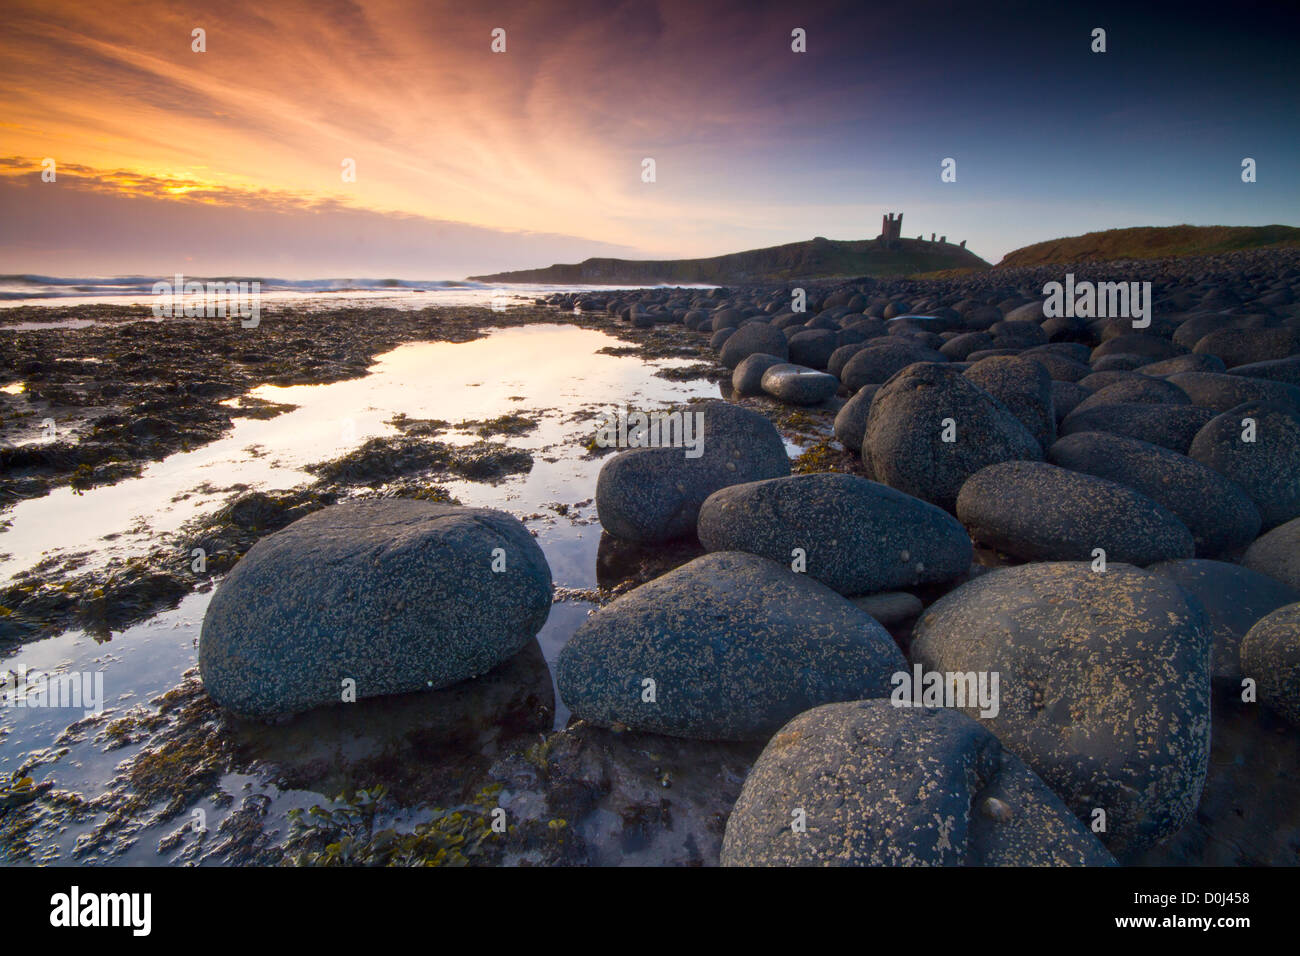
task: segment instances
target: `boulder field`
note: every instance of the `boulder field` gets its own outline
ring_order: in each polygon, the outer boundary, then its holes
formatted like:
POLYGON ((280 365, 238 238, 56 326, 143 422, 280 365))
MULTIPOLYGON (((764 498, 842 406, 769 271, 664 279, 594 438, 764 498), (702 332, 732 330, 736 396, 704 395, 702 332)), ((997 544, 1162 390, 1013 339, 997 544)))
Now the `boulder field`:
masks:
MULTIPOLYGON (((752 746, 743 781, 728 750, 725 806, 690 831, 717 839, 702 861, 730 865, 1075 865, 1216 861, 1229 843, 1243 862, 1298 865, 1300 852, 1273 832, 1300 825, 1296 775, 1268 764, 1278 734, 1300 723, 1300 251, 1261 250, 1213 257, 1074 267, 1075 280, 1152 281, 1148 316, 1045 314, 1042 288, 1067 270, 1040 266, 929 280, 861 280, 716 289, 648 289, 553 293, 540 304, 593 313, 716 361, 721 400, 693 401, 674 410, 699 418, 698 445, 621 446, 601 462, 594 492, 604 552, 638 553, 638 575, 600 594, 551 664, 575 734, 702 754, 716 744, 752 746), (1241 773, 1221 772, 1234 758, 1211 751, 1221 729, 1242 756, 1241 773), (817 440, 822 458, 800 454, 817 440)), ((328 507, 260 541, 220 585, 204 620, 199 667, 211 698, 239 715, 269 719, 338 701, 349 685, 358 699, 456 684, 494 668, 533 642, 551 607, 552 576, 539 546, 516 518, 493 510, 379 499, 328 507)))

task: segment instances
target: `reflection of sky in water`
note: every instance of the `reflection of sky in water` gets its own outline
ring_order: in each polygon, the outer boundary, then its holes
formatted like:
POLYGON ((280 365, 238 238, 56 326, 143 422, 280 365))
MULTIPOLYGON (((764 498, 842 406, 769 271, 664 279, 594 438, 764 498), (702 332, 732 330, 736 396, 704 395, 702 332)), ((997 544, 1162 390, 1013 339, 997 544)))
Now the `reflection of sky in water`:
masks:
MULTIPOLYGON (((141 477, 77 494, 67 487, 19 504, 5 514, 13 525, 0 535, 0 581, 30 567, 43 553, 91 551, 91 564, 147 551, 155 533, 174 531, 195 517, 211 512, 231 495, 226 489, 237 483, 264 489, 284 489, 313 480, 301 466, 338 457, 371 437, 397 434, 386 422, 396 414, 449 421, 485 420, 516 411, 539 420, 539 426, 527 435, 492 438, 534 452, 532 473, 497 486, 457 481, 444 483, 464 504, 500 506, 523 516, 554 500, 572 503, 592 495, 599 462, 583 460, 581 446, 594 429, 594 418, 613 402, 659 404, 719 392, 707 382, 674 383, 652 376, 655 369, 636 358, 595 354, 599 348, 624 344, 598 332, 557 324, 496 330, 472 343, 411 343, 379 356, 366 377, 326 385, 262 386, 249 392, 253 397, 299 407, 269 420, 239 418, 224 438, 146 466, 141 477)), ((477 435, 455 433, 436 438, 458 444, 477 440, 477 435)), ((681 360, 663 360, 656 367, 689 364, 681 360)))
MULTIPOLYGON (((575 523, 543 507, 549 503, 575 504, 592 498, 602 460, 582 457, 597 417, 615 402, 650 408, 696 396, 718 397, 718 387, 702 380, 676 384, 653 376, 656 367, 683 363, 680 359, 648 365, 638 358, 595 354, 598 348, 622 344, 603 333, 555 324, 496 330, 473 343, 409 343, 379 357, 365 378, 325 385, 255 388, 253 396, 299 407, 270 420, 238 419, 230 435, 193 452, 174 455, 147 467, 141 477, 76 495, 65 489, 11 508, 12 527, 0 533, 0 550, 12 556, 0 566, 4 578, 35 563, 43 554, 93 551, 92 562, 147 552, 156 534, 218 508, 232 493, 219 491, 237 482, 260 488, 288 488, 312 479, 301 466, 335 457, 371 437, 397 433, 385 421, 397 413, 451 422, 488 419, 513 411, 541 419, 529 435, 493 438, 533 452, 532 472, 493 485, 456 481, 445 484, 465 505, 501 508, 527 520, 548 558, 556 585, 574 588, 593 587, 600 530, 593 503, 569 512, 591 523, 575 523), (145 522, 149 530, 129 530, 145 522)), ((189 594, 179 605, 100 644, 78 631, 24 646, 0 661, 0 668, 105 672, 105 707, 120 712, 168 691, 196 661, 199 628, 211 592, 189 594)), ((82 715, 80 710, 0 708, 0 774, 9 775, 31 750, 52 746, 63 729, 82 715)), ((104 753, 94 743, 74 742, 72 752, 51 766, 31 771, 38 783, 48 770, 58 786, 92 798, 136 745, 104 753)), ((551 662, 590 608, 582 602, 557 603, 538 639, 547 662, 551 662)), ((441 441, 470 442, 478 437, 463 433, 437 436, 441 441)), ((69 849, 79 827, 58 838, 69 849)), ((569 717, 557 698, 557 726, 569 717)))

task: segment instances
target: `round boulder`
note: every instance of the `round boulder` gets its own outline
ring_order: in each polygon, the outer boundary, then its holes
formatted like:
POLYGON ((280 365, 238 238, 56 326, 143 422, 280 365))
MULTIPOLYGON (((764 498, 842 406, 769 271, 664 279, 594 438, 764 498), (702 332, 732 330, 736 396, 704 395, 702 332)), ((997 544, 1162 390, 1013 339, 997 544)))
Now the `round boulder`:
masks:
POLYGON ((855 453, 861 452, 870 406, 874 395, 879 390, 879 386, 865 386, 854 394, 840 409, 835 418, 833 428, 835 436, 846 448, 855 453))
POLYGON ((1000 402, 964 376, 959 369, 928 363, 914 365, 893 378, 877 392, 869 410, 863 445, 863 457, 879 481, 951 511, 964 480, 986 465, 1011 459, 1040 459, 1041 447, 1024 425, 1000 402))
MULTIPOLYGON (((633 447, 604 462, 597 480, 596 499, 598 516, 603 529, 620 538, 647 543, 659 543, 694 534, 700 505, 713 492, 728 485, 788 475, 791 469, 782 439, 770 421, 756 412, 723 402, 706 402, 681 407, 675 435, 685 436, 689 424, 690 437, 676 446, 633 447)), ((661 444, 667 426, 660 424, 661 444)))
POLYGON ((735 368, 732 375, 732 388, 740 396, 750 397, 763 394, 762 379, 765 372, 771 367, 785 364, 785 359, 767 353, 756 353, 746 356, 735 368))
POLYGON ((765 370, 761 379, 762 390, 769 395, 786 403, 804 406, 818 405, 833 396, 839 387, 839 381, 834 376, 808 367, 791 364, 778 364, 765 370))
POLYGON ((995 356, 978 361, 963 372, 964 376, 1003 403, 1014 416, 1031 432, 1042 448, 1048 447, 1055 439, 1056 423, 1053 402, 1052 379, 1045 366, 1034 360, 1015 356, 995 356))
POLYGON ((754 354, 763 354, 774 355, 784 362, 788 357, 788 345, 784 334, 778 329, 764 322, 753 322, 737 329, 725 340, 719 352, 719 359, 724 366, 731 369, 737 368, 744 359, 754 354))
POLYGON ((956 503, 956 513, 975 541, 1023 559, 1033 561, 1094 560, 1094 549, 1103 549, 1106 561, 1144 565, 1167 559, 1193 556, 1194 544, 1190 530, 1167 509, 1145 495, 1113 481, 1075 472, 1045 462, 1009 461, 985 467, 973 475, 962 487, 956 503))
POLYGON ((1115 861, 1102 844, 1025 764, 976 721, 953 710, 895 707, 886 699, 827 704, 797 716, 770 741, 751 770, 727 823, 721 856, 723 866, 931 866, 935 865, 1008 866, 1110 865, 1115 861))
POLYGON ((926 362, 946 362, 947 358, 938 352, 920 345, 896 337, 869 342, 866 348, 851 356, 842 368, 841 379, 848 388, 855 391, 867 385, 885 383, 896 373, 912 364, 926 362))
POLYGON ((1168 509, 1192 532, 1197 554, 1210 556, 1244 547, 1254 540, 1260 529, 1261 520, 1258 509, 1242 489, 1218 473, 1189 457, 1144 441, 1104 432, 1077 432, 1060 439, 1048 450, 1048 461, 1058 466, 1113 481, 1138 491, 1168 509))
POLYGON ((790 359, 791 363, 825 371, 831 356, 839 346, 837 334, 829 329, 817 328, 806 328, 792 335, 788 343, 790 359))
POLYGON ((1256 539, 1247 550, 1241 561, 1242 565, 1260 573, 1264 574, 1293 588, 1300 589, 1300 517, 1283 524, 1256 539))
POLYGON ((1299 591, 1240 565, 1212 560, 1195 559, 1160 562, 1147 569, 1169 578, 1197 600, 1205 613, 1212 640, 1211 675, 1217 680, 1235 683, 1242 677, 1239 667, 1239 646, 1244 635, 1256 622, 1279 607, 1300 601, 1299 591))
POLYGON ((1187 454, 1240 486, 1258 506, 1265 531, 1300 516, 1300 415, 1287 408, 1264 403, 1250 402, 1215 417, 1197 433, 1187 454))
POLYGON ((1300 727, 1300 602, 1276 610, 1256 623, 1241 641, 1241 670, 1244 675, 1255 680, 1260 701, 1274 710, 1294 725, 1300 727))
POLYGON ((256 543, 218 587, 205 613, 199 645, 199 669, 206 689, 217 703, 240 716, 270 719, 341 701, 350 686, 356 699, 448 686, 487 672, 520 651, 543 626, 551 605, 551 574, 543 552, 521 522, 502 511, 386 498, 339 504, 308 515, 256 543))
POLYGON ((1139 439, 1185 454, 1199 430, 1216 415, 1212 410, 1192 405, 1179 405, 1124 403, 1071 411, 1059 425, 1059 434, 1064 435, 1085 431, 1102 431, 1139 439))
POLYGON ((796 714, 820 704, 887 694, 891 675, 907 666, 892 638, 875 620, 823 584, 756 555, 720 551, 699 558, 620 597, 588 617, 561 651, 556 668, 557 687, 575 716, 604 727, 617 726, 680 737, 715 740, 764 739, 796 714))
POLYGON ((881 484, 848 474, 814 473, 728 487, 712 494, 701 507, 698 528, 700 541, 709 551, 745 551, 791 566, 798 549, 807 573, 844 595, 859 595, 954 578, 968 570, 972 554, 970 539, 959 523, 942 509, 881 484))
POLYGON ((998 569, 972 580, 929 607, 913 629, 912 658, 927 670, 944 673, 999 675, 999 708, 984 724, 1048 784, 1080 819, 1092 823, 1103 810, 1106 829, 1099 837, 1116 855, 1137 852, 1173 833, 1194 816, 1207 770, 1210 742, 1209 635, 1201 614, 1182 589, 1164 577, 1117 563, 1098 573, 1088 563, 1041 563, 998 569))

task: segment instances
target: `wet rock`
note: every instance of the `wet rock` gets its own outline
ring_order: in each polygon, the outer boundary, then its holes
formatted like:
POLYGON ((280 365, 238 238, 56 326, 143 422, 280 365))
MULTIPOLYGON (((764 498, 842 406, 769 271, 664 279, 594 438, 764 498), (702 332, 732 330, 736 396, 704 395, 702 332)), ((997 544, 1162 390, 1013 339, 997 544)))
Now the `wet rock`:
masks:
POLYGON ((1300 355, 1286 358, 1237 366, 1230 370, 1231 374, 1275 381, 1295 386, 1300 386, 1300 355))
POLYGON ((786 403, 804 406, 819 405, 834 395, 840 384, 834 376, 808 367, 791 364, 780 364, 768 368, 762 375, 761 384, 763 391, 775 398, 786 403))
POLYGON ((854 394, 841 408, 835 418, 833 428, 835 436, 846 448, 855 453, 861 452, 866 425, 872 399, 880 386, 865 386, 854 394))
POLYGON ((538 833, 541 837, 515 851, 508 842, 504 865, 665 866, 717 866, 726 817, 740 792, 746 774, 760 748, 753 742, 710 742, 626 731, 613 731, 580 721, 550 735, 526 751, 511 750, 492 769, 492 775, 503 787, 497 801, 520 832, 538 833), (551 822, 565 821, 558 834, 551 822))
POLYGON ((1256 622, 1279 607, 1300 601, 1300 591, 1239 565, 1211 560, 1196 559, 1161 562, 1153 565, 1147 570, 1169 578, 1200 602, 1212 635, 1211 675, 1214 679, 1234 683, 1240 680, 1239 649, 1242 638, 1256 622))
POLYGON ((1227 371, 1223 360, 1214 355, 1195 353, 1188 353, 1141 366, 1137 371, 1145 375, 1156 377, 1192 371, 1219 373, 1227 371))
POLYGON ((1077 432, 1061 439, 1049 449, 1048 459, 1052 464, 1119 483, 1140 492, 1169 510, 1193 533, 1197 555, 1211 556, 1244 547, 1254 540, 1260 529, 1261 519, 1258 510, 1247 494, 1235 484, 1196 460, 1150 443, 1106 432, 1077 432))
POLYGON ((831 355, 827 362, 826 370, 838 378, 842 377, 844 366, 854 355, 868 347, 869 343, 865 341, 860 341, 839 345, 831 355))
POLYGON ((866 700, 821 706, 796 717, 771 740, 754 765, 727 824, 721 859, 724 866, 897 866, 901 865, 1048 866, 1113 864, 1111 854, 1024 763, 975 720, 951 710, 894 708, 888 700, 866 700), (805 829, 795 828, 797 810, 805 829))
POLYGON ((1003 403, 1014 416, 1031 432, 1042 448, 1048 447, 1055 438, 1056 424, 1053 402, 1052 380, 1045 367, 1034 360, 1009 356, 987 358, 976 363, 963 372, 964 376, 1003 403))
POLYGON ((687 447, 631 448, 606 461, 598 476, 596 498, 599 519, 605 530, 620 537, 640 542, 661 542, 694 534, 700 505, 712 492, 729 485, 789 475, 789 460, 779 433, 767 419, 755 412, 722 402, 705 402, 682 407, 683 414, 703 414, 702 453, 698 458, 686 458, 687 447))
POLYGON ((964 480, 987 464, 1019 458, 1039 459, 1043 452, 1034 437, 1003 404, 963 376, 960 370, 935 364, 919 364, 898 375, 877 392, 869 411, 863 445, 863 458, 879 480, 906 493, 951 510, 964 480), (955 440, 943 441, 947 434, 955 440))
POLYGON ((1193 458, 1234 482, 1250 496, 1259 510, 1265 531, 1300 516, 1300 415, 1286 408, 1251 401, 1216 417, 1197 432, 1188 453, 1193 458))
POLYGON ((762 557, 733 552, 708 554, 615 600, 588 618, 563 648, 555 671, 561 696, 576 716, 602 726, 622 725, 632 729, 697 739, 726 740, 761 739, 795 715, 818 704, 887 694, 890 676, 905 665, 900 651, 878 623, 823 584, 762 557))
POLYGON ((902 625, 920 615, 924 607, 923 602, 913 594, 903 591, 889 591, 849 598, 853 604, 870 615, 885 627, 891 629, 902 625))
POLYGON ((1097 548, 1104 549, 1106 561, 1144 565, 1169 558, 1192 557, 1194 546, 1191 532, 1171 512, 1147 496, 1121 484, 1041 462, 1013 461, 991 465, 975 473, 961 488, 955 511, 975 541, 1028 561, 1091 561, 1097 548))
POLYGON ((1087 389, 1075 383, 1058 381, 1053 380, 1052 385, 1053 407, 1056 426, 1059 427, 1068 415, 1085 399, 1091 394, 1087 389))
POLYGON ((1184 372, 1169 376, 1167 380, 1182 389, 1191 399, 1194 404, 1221 412, 1226 412, 1246 402, 1257 401, 1277 403, 1300 413, 1300 387, 1282 382, 1237 375, 1202 372, 1184 372))
POLYGON ((732 376, 732 389, 740 396, 749 397, 763 394, 762 383, 763 374, 771 367, 786 364, 785 360, 774 355, 762 353, 747 355, 736 367, 732 376))
POLYGON ((1169 340, 1154 335, 1138 332, 1131 332, 1110 337, 1092 351, 1093 364, 1096 368, 1096 360, 1109 356, 1124 355, 1139 356, 1145 360, 1142 364, 1171 358, 1184 352, 1185 348, 1169 340))
POLYGON ((848 474, 818 473, 736 485, 713 493, 700 509, 698 536, 709 551, 740 551, 761 555, 790 568, 796 548, 802 550, 807 574, 845 595, 857 595, 955 578, 966 571, 971 561, 971 541, 959 523, 941 509, 881 484, 848 474))
POLYGON ((1287 358, 1300 351, 1300 330, 1284 327, 1274 328, 1225 328, 1209 333, 1197 342, 1194 348, 1194 352, 1214 355, 1219 358, 1230 368, 1243 365, 1287 358))
POLYGON ((1241 561, 1243 566, 1268 576, 1293 588, 1300 589, 1300 517, 1280 525, 1255 540, 1247 550, 1241 561))
POLYGON ((908 366, 920 362, 947 362, 946 358, 941 353, 914 343, 893 337, 889 340, 879 340, 851 357, 843 367, 841 378, 846 387, 855 391, 867 385, 885 383, 896 373, 908 366))
POLYGON ((1156 405, 1125 403, 1072 411, 1060 424, 1058 433, 1062 436, 1078 432, 1097 431, 1108 432, 1146 441, 1183 454, 1187 453, 1197 432, 1216 415, 1212 410, 1192 405, 1156 405))
POLYGON ((1238 694, 1212 693, 1212 730, 1210 766, 1194 818, 1160 844, 1124 859, 1124 864, 1134 866, 1300 866, 1300 844, 1282 835, 1300 832, 1300 737, 1293 726, 1257 701, 1243 702, 1238 694))
POLYGON ((810 328, 796 333, 789 341, 789 350, 790 360, 793 364, 800 365, 819 370, 825 370, 831 356, 839 346, 836 332, 829 329, 814 329, 810 328))
POLYGON ((481 676, 438 690, 426 690, 367 699, 363 706, 337 702, 274 724, 232 720, 227 727, 242 759, 273 770, 278 786, 329 794, 348 793, 372 785, 376 775, 383 774, 389 791, 403 791, 408 774, 391 769, 393 760, 406 767, 432 770, 437 763, 473 762, 478 755, 494 751, 512 739, 551 731, 554 722, 555 698, 551 674, 538 641, 533 639, 518 653, 481 676))
POLYGON ((1081 821, 1092 823, 1097 809, 1105 812, 1106 832, 1098 836, 1117 855, 1139 851, 1168 836, 1193 817, 1206 773, 1210 742, 1209 634, 1200 611, 1190 603, 1185 592, 1165 577, 1116 563, 1097 573, 1087 563, 1048 563, 996 569, 958 588, 927 609, 914 629, 911 657, 929 671, 999 674, 999 711, 985 723, 1006 748, 1013 750, 1059 795, 1081 821))
POLYGON ((766 323, 755 322, 737 329, 726 341, 719 352, 719 361, 728 368, 736 369, 746 357, 758 354, 774 355, 784 362, 788 359, 788 343, 781 331, 766 323))
POLYGON ((354 681, 356 699, 447 686, 486 672, 518 652, 543 626, 551 604, 551 576, 544 554, 521 522, 504 512, 387 498, 341 504, 314 513, 259 541, 219 586, 205 614, 199 648, 200 672, 207 691, 220 705, 244 717, 276 717, 343 700, 345 680, 354 681), (507 570, 494 573, 495 559, 507 570))
POLYGON ((1260 701, 1294 725, 1300 726, 1300 603, 1294 603, 1278 609, 1259 620, 1242 639, 1240 647, 1240 662, 1242 675, 1255 679, 1260 701))
POLYGON ((1104 405, 1125 404, 1162 404, 1185 405, 1191 404, 1190 399, 1181 389, 1160 378, 1134 375, 1104 386, 1096 391, 1076 407, 1075 411, 1083 411, 1104 405))

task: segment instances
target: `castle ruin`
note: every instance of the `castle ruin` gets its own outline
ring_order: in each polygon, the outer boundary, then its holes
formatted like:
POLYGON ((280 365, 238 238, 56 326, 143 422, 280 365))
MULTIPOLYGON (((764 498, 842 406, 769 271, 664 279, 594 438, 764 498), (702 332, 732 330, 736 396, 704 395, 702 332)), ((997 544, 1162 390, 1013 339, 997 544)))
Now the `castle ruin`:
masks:
POLYGON ((883 240, 895 240, 901 238, 901 232, 903 213, 893 214, 888 212, 882 219, 882 228, 881 233, 877 238, 883 240))
MULTIPOLYGON (((901 230, 903 217, 903 213, 886 213, 882 218, 881 232, 877 237, 877 241, 886 242, 901 240, 901 230)), ((936 244, 947 245, 947 236, 939 236, 936 244)), ((932 232, 929 239, 930 243, 936 243, 936 234, 932 232)), ((966 240, 962 240, 958 248, 965 249, 966 240)), ((924 241, 924 234, 917 236, 917 241, 924 241)))

